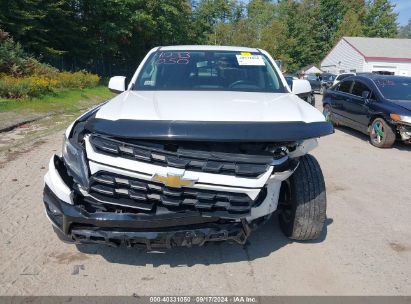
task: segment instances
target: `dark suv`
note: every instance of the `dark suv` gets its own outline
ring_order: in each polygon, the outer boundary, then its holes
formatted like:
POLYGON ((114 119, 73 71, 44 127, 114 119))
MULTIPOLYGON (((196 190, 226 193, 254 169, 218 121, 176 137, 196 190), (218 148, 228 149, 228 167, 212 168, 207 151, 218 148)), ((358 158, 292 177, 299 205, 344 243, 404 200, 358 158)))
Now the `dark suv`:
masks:
POLYGON ((324 74, 308 74, 306 79, 309 81, 313 91, 318 92, 321 94, 323 94, 325 90, 332 86, 335 79, 336 75, 327 73, 322 73, 324 74))
POLYGON ((374 146, 382 148, 392 147, 396 139, 402 140, 407 143, 411 143, 411 77, 390 76, 380 75, 369 75, 367 76, 352 76, 347 78, 330 88, 325 94, 323 98, 324 114, 326 119, 337 125, 344 125, 360 131, 370 136, 370 141, 374 146))

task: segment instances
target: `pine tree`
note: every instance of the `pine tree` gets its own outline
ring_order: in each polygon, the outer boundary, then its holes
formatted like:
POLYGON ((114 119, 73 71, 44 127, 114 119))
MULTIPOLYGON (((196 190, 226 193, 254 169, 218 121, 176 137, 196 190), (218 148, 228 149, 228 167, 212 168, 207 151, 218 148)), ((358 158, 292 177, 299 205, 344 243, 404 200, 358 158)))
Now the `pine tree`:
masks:
POLYGON ((342 33, 347 30, 348 35, 347 24, 350 18, 352 20, 356 19, 361 20, 365 5, 364 0, 319 0, 318 25, 318 29, 321 33, 321 38, 319 47, 320 59, 330 50, 341 35, 346 35, 346 33, 342 33), (345 28, 340 24, 344 22, 345 28), (353 14, 358 14, 357 18, 353 14))
POLYGON ((362 21, 362 16, 361 12, 355 11, 353 9, 349 9, 341 22, 337 31, 334 35, 334 43, 338 43, 337 42, 340 38, 344 36, 355 37, 362 36, 363 34, 362 21))
POLYGON ((397 33, 397 22, 396 22, 398 14, 394 13, 394 5, 388 0, 370 0, 367 4, 365 13, 364 18, 364 24, 363 29, 365 36, 370 37, 376 37, 391 38, 396 37, 397 33))
POLYGON ((400 26, 398 32, 398 38, 404 38, 411 39, 411 19, 409 19, 408 22, 408 24, 403 26, 400 26))

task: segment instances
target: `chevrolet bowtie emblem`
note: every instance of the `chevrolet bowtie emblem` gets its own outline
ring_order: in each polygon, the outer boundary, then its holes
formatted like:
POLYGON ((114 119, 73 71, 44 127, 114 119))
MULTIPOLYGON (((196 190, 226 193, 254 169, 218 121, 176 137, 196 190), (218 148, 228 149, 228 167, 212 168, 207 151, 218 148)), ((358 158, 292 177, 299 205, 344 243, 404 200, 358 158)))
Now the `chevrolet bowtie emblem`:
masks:
POLYGON ((154 174, 152 178, 152 181, 158 182, 163 184, 166 186, 176 188, 180 188, 184 186, 193 186, 197 180, 185 179, 182 178, 182 175, 178 175, 172 174, 167 173, 167 176, 160 175, 158 174, 154 174))

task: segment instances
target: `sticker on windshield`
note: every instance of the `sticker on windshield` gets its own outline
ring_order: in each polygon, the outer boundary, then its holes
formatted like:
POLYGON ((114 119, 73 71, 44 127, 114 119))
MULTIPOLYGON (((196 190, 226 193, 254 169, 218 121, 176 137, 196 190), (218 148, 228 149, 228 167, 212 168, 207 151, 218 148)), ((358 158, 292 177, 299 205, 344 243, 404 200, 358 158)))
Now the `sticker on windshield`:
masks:
POLYGON ((241 65, 256 66, 264 66, 265 64, 263 59, 261 55, 252 55, 250 56, 236 55, 238 63, 241 67, 241 65))
POLYGON ((157 65, 164 64, 188 64, 190 59, 190 53, 188 52, 161 52, 156 62, 157 65))
POLYGON ((251 53, 247 52, 241 52, 241 56, 252 56, 251 53))

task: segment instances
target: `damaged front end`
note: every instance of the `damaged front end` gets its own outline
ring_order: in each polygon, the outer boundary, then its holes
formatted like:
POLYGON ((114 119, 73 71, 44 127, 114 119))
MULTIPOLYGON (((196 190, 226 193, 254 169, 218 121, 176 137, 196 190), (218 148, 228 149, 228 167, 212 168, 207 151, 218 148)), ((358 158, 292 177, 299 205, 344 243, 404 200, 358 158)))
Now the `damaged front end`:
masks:
POLYGON ((411 144, 411 124, 409 125, 401 124, 403 125, 397 125, 397 130, 399 134, 401 139, 404 143, 411 144))
MULTIPOLYGON (((44 200, 47 215, 61 238, 78 243, 103 243, 113 246, 142 246, 150 249, 164 247, 201 245, 215 241, 231 241, 244 245, 251 231, 266 221, 277 208, 282 183, 294 172, 298 165, 298 159, 316 146, 316 139, 310 138, 296 140, 295 135, 285 132, 281 141, 276 132, 276 140, 270 141, 269 133, 264 133, 258 141, 239 141, 240 134, 231 132, 230 124, 221 129, 217 140, 203 135, 201 140, 193 140, 193 125, 187 124, 185 129, 179 125, 175 134, 170 132, 173 128, 170 124, 153 126, 150 134, 145 127, 140 135, 129 133, 125 136, 97 128, 94 114, 98 108, 78 119, 66 133, 62 156, 52 156, 45 179, 44 200), (167 127, 169 132, 166 137, 161 134, 167 127), (228 134, 233 134, 238 138, 234 141, 228 134), (221 134, 227 134, 224 141, 221 134), (189 139, 183 134, 191 134, 189 139)), ((324 124, 322 131, 314 136, 332 132, 332 128, 324 124)), ((300 129, 311 137, 317 131, 300 129)), ((198 125, 196 130, 200 132, 203 127, 198 125)), ((276 128, 271 124, 271 132, 276 128)))

